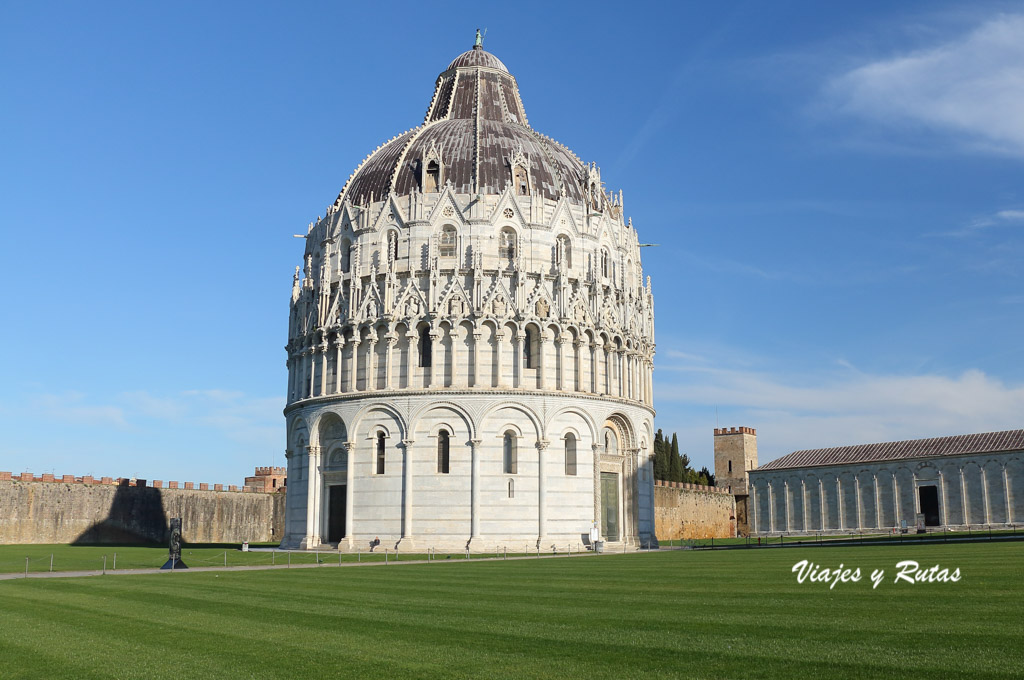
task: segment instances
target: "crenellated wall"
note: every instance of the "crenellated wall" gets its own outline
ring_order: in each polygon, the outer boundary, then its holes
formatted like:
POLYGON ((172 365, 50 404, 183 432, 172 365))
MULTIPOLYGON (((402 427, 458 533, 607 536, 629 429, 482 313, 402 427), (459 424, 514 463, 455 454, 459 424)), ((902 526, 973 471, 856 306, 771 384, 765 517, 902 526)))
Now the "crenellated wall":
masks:
POLYGON ((694 484, 656 481, 654 491, 655 531, 659 542, 681 539, 725 538, 736 536, 734 497, 724 489, 694 484))
POLYGON ((209 485, 203 484, 196 490, 191 482, 179 490, 175 481, 170 489, 144 483, 133 485, 126 478, 118 485, 109 478, 95 482, 64 476, 61 481, 49 481, 51 474, 37 480, 30 474, 15 476, 0 472, 0 544, 25 543, 161 543, 167 541, 168 519, 175 517, 183 518, 183 540, 192 543, 237 543, 243 541, 262 542, 279 540, 283 533, 285 493, 269 494, 236 491, 208 490, 209 485))

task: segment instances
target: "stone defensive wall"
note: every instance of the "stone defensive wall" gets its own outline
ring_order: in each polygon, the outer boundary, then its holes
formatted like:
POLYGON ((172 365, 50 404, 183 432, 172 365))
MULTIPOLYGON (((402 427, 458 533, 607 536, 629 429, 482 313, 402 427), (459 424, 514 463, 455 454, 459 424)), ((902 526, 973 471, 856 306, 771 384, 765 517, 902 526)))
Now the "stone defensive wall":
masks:
POLYGON ((735 537, 735 497, 724 488, 694 484, 656 480, 654 490, 654 504, 656 536, 660 542, 679 539, 699 539, 735 537))
POLYGON ((181 517, 183 540, 187 543, 225 543, 278 541, 283 534, 285 493, 258 493, 253 487, 187 482, 164 482, 138 479, 61 475, 24 473, 17 475, 0 471, 0 544, 34 543, 79 544, 112 543, 162 543, 167 541, 169 518, 181 517))

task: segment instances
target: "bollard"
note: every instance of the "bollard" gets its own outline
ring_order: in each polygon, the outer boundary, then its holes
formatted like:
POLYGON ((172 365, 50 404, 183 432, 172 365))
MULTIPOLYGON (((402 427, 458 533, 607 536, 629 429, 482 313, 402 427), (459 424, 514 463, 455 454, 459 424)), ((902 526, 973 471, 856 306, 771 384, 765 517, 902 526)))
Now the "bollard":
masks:
POLYGON ((227 552, 225 549, 224 554, 224 567, 228 566, 227 565, 227 552))
MULTIPOLYGON (((106 568, 106 555, 104 555, 103 558, 103 570, 102 572, 105 576, 106 568)), ((26 560, 26 576, 27 574, 27 558, 26 560)))
POLYGON ((275 550, 271 552, 272 556, 272 565, 275 565, 276 563, 276 550, 275 550))
POLYGON ((29 577, 28 576, 29 561, 29 557, 26 557, 25 566, 25 578, 29 577))
POLYGON ((319 554, 318 548, 315 552, 316 564, 318 566, 320 565, 319 554))
POLYGON ((338 556, 339 562, 339 566, 343 565, 342 564, 342 554, 340 550, 339 549, 338 556))
POLYGON ((504 559, 507 560, 507 546, 504 546, 504 551, 503 549, 504 555, 504 559))
POLYGON ((385 564, 388 564, 388 550, 389 549, 385 548, 385 564))
POLYGON ((53 570, 53 554, 51 554, 50 562, 50 566, 49 571, 52 572, 53 570))
POLYGON ((288 551, 288 566, 290 569, 291 561, 291 553, 292 552, 288 551))
POLYGON ((113 555, 113 561, 112 570, 116 571, 116 558, 117 556, 116 551, 113 555))
POLYGON ((361 562, 361 546, 360 546, 358 547, 357 548, 357 562, 361 562))

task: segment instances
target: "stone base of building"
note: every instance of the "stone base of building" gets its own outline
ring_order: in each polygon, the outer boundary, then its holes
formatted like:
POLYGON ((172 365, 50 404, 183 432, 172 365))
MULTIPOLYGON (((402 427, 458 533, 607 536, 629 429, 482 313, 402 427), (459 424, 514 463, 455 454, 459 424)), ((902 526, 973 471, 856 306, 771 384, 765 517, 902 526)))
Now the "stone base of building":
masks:
MULTIPOLYGON (((751 533, 751 537, 779 537, 836 536, 885 535, 916 534, 920 531, 914 526, 908 526, 905 530, 900 527, 871 527, 798 531, 776 531, 751 533)), ((1018 529, 1024 536, 1024 525, 1016 524, 994 523, 987 525, 948 525, 926 526, 923 533, 930 534, 940 534, 948 532, 966 532, 983 534, 992 531, 1008 531, 1018 529)))

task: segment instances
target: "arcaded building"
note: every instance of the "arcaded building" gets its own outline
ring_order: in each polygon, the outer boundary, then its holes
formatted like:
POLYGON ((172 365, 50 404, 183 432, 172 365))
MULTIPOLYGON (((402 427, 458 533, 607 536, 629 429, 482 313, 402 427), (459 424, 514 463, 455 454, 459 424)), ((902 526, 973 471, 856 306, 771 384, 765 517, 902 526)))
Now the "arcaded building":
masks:
POLYGON ((749 471, 749 522, 752 532, 759 534, 875 531, 915 526, 959 528, 986 526, 996 527, 1024 523, 1024 430, 1007 431, 797 451, 749 471))
POLYGON ((515 78, 498 58, 482 49, 479 38, 474 48, 458 56, 437 78, 423 123, 375 148, 356 168, 323 218, 310 225, 292 287, 288 343, 287 468, 288 490, 285 547, 311 548, 325 543, 352 550, 377 537, 400 550, 575 547, 595 523, 604 541, 633 545, 653 539, 653 399, 654 313, 650 279, 644 280, 637 232, 624 214, 622 194, 606 190, 598 167, 530 126, 515 78))

